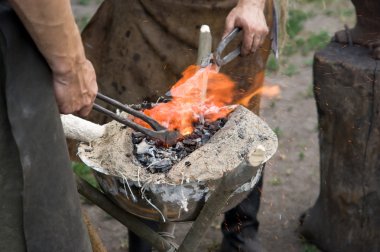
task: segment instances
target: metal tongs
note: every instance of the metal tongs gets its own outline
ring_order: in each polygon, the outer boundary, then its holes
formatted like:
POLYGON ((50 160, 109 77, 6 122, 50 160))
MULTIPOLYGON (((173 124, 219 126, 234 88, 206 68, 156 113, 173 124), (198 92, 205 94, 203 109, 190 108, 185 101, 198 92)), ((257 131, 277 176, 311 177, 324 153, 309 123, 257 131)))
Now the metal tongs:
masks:
POLYGON ((201 65, 202 68, 206 67, 211 64, 215 63, 218 67, 222 67, 223 65, 227 64, 233 60, 238 56, 240 55, 241 51, 241 47, 240 45, 232 51, 227 54, 226 56, 222 57, 223 52, 230 42, 237 37, 237 36, 241 30, 241 28, 237 27, 236 28, 235 27, 231 33, 230 33, 220 41, 215 52, 202 60, 201 65))
MULTIPOLYGON (((236 57, 240 55, 241 51, 241 44, 236 48, 223 57, 222 56, 223 52, 230 42, 235 39, 242 29, 238 27, 236 27, 225 37, 221 40, 216 49, 214 53, 209 55, 209 56, 202 59, 201 64, 202 68, 206 67, 211 64, 215 63, 219 68, 235 59, 236 57)), ((272 41, 271 48, 274 54, 276 59, 278 58, 278 39, 277 20, 277 16, 274 8, 273 16, 274 16, 273 28, 271 36, 272 41)))
POLYGON ((166 145, 171 146, 175 144, 182 136, 179 132, 175 131, 170 131, 152 118, 148 116, 141 112, 131 108, 125 105, 120 102, 115 100, 100 93, 95 97, 111 105, 144 121, 150 125, 154 129, 152 130, 148 129, 128 119, 124 118, 109 110, 97 104, 93 104, 93 109, 108 116, 124 125, 144 134, 148 136, 161 141, 166 145))

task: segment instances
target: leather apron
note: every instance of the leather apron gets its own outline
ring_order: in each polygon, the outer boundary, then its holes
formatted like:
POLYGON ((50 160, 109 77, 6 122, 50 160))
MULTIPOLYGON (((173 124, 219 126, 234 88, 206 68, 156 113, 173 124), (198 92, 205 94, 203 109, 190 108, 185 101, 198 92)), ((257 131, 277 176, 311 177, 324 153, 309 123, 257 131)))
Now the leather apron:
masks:
POLYGON ((0 0, 0 44, 1 48, 0 59, 0 251, 9 251, 13 252, 24 251, 38 252, 75 251, 92 251, 86 230, 81 218, 80 204, 74 180, 61 123, 53 91, 51 71, 16 15, 5 2, 0 0))

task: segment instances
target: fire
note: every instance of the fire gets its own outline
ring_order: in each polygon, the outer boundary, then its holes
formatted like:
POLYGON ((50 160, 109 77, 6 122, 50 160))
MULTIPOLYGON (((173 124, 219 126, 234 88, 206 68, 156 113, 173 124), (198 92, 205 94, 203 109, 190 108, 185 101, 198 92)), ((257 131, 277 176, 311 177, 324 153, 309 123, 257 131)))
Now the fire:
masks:
MULTIPOLYGON (((170 130, 177 130, 183 135, 187 135, 193 132, 193 123, 200 120, 213 121, 227 116, 237 105, 227 105, 232 103, 234 94, 235 84, 228 76, 218 72, 216 68, 212 66, 204 68, 192 65, 187 68, 183 73, 183 77, 171 88, 170 93, 173 98, 169 103, 161 103, 149 110, 144 110, 145 114, 151 117, 170 130)), ((147 127, 146 123, 138 119, 135 119, 136 122, 147 127)))
MULTIPOLYGON (((275 97, 279 95, 281 90, 280 89, 279 85, 264 85, 260 88, 256 88, 255 85, 252 85, 253 88, 249 89, 246 93, 243 98, 240 99, 237 103, 242 105, 246 107, 249 107, 249 103, 254 96, 259 95, 270 98, 275 97)), ((265 75, 263 70, 256 75, 254 81, 253 79, 253 83, 263 83, 264 81, 264 77, 265 75)))
MULTIPOLYGON (((144 111, 145 114, 151 117, 170 130, 177 130, 184 136, 192 133, 194 129, 193 124, 199 121, 206 121, 211 122, 227 116, 237 105, 231 105, 234 99, 235 93, 235 83, 227 76, 219 72, 215 66, 209 66, 205 68, 200 68, 199 66, 191 65, 182 73, 183 77, 171 88, 170 93, 172 100, 167 103, 161 103, 152 108, 144 111)), ((275 86, 264 86, 258 89, 248 90, 246 95, 236 103, 247 107, 251 99, 256 95, 260 94, 264 96, 275 96, 280 93, 280 89, 278 85, 275 86)), ((264 70, 255 76, 254 83, 262 83, 264 80, 264 70)), ((149 128, 148 124, 141 120, 136 118, 135 121, 141 125, 149 128)))

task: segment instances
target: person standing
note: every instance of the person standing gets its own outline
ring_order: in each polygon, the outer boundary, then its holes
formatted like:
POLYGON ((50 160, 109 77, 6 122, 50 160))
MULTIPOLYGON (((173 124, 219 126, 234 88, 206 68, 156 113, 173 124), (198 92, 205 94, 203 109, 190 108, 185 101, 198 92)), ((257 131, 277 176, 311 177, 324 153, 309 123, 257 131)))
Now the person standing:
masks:
POLYGON ((75 23, 69 0, 12 0, 8 1, 0 0, 0 210, 0 251, 56 252, 61 251, 74 252, 79 251, 91 251, 89 239, 81 217, 80 204, 72 172, 59 113, 74 113, 85 117, 91 110, 97 91, 96 75, 92 65, 85 56, 79 31, 75 23))

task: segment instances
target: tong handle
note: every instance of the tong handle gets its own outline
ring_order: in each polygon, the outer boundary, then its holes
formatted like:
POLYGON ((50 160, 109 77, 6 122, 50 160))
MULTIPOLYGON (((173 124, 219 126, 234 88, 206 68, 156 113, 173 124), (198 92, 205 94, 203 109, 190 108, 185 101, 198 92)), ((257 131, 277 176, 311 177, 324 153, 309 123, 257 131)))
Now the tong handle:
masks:
MULTIPOLYGON (((139 118, 149 124, 153 129, 157 131, 160 130, 166 130, 166 128, 161 125, 156 121, 143 113, 139 111, 133 109, 111 98, 100 93, 97 93, 97 98, 107 103, 116 107, 121 110, 130 114, 138 118, 139 118)), ((97 105, 95 110, 101 112, 103 111, 99 111, 99 107, 101 106, 97 105)))
POLYGON ((97 104, 93 104, 93 109, 108 116, 117 121, 123 124, 128 127, 145 134, 146 135, 155 138, 153 131, 142 126, 118 115, 103 107, 97 104))
POLYGON ((237 57, 241 53, 241 49, 240 46, 229 53, 226 56, 222 57, 222 54, 224 50, 227 46, 238 34, 241 30, 241 28, 237 27, 235 28, 234 28, 232 32, 227 35, 219 44, 216 50, 215 55, 215 60, 216 64, 220 67, 228 63, 237 57))

